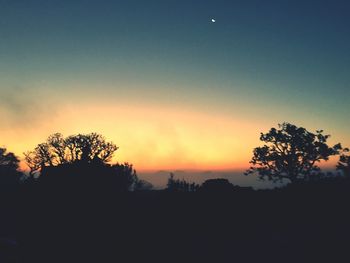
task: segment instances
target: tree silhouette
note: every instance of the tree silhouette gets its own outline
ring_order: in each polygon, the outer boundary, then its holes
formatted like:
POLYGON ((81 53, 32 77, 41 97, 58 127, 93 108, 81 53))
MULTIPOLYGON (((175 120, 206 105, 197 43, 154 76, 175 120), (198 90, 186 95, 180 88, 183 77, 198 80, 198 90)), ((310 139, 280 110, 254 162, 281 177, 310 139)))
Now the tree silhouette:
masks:
POLYGON ((182 180, 173 178, 176 176, 172 173, 170 173, 170 178, 169 176, 166 190, 168 191, 175 192, 194 192, 198 190, 199 187, 200 186, 194 183, 190 183, 183 179, 182 180))
POLYGON ((204 182, 199 189, 202 192, 221 193, 229 192, 235 190, 235 189, 234 185, 230 183, 227 179, 219 178, 215 179, 209 179, 204 182))
POLYGON ((106 142, 105 138, 101 135, 96 133, 72 135, 65 138, 59 132, 48 137, 47 141, 38 145, 33 151, 31 151, 24 153, 26 162, 30 169, 30 174, 32 175, 45 167, 56 166, 61 164, 72 163, 78 161, 82 161, 88 163, 94 161, 94 162, 99 161, 106 163, 110 161, 114 153, 119 148, 111 142, 106 142))
POLYGON ((11 152, 7 152, 7 149, 5 148, 0 148, 0 168, 3 170, 16 171, 19 167, 19 159, 11 152))
POLYGON ((324 135, 322 130, 316 131, 315 135, 304 128, 288 123, 279 124, 279 129, 271 128, 269 132, 265 134, 261 133, 260 140, 266 143, 264 146, 255 148, 253 152, 253 159, 249 162, 253 165, 245 174, 249 174, 257 172, 260 178, 275 181, 287 179, 293 182, 300 180, 307 180, 315 172, 321 170, 316 164, 324 160, 328 160, 330 156, 338 154, 341 149, 341 145, 337 144, 332 147, 327 146, 327 140, 331 135, 324 135))
POLYGON ((37 180, 38 182, 47 187, 52 187, 58 189, 60 188, 81 190, 82 189, 98 191, 103 191, 126 192, 133 189, 138 180, 137 174, 132 165, 128 163, 120 164, 119 163, 112 165, 97 161, 88 162, 82 161, 75 161, 77 162, 60 164, 56 166, 48 166, 43 168, 40 172, 40 176, 37 180))
POLYGON ((48 137, 45 143, 38 144, 34 151, 25 152, 25 160, 30 169, 30 173, 33 178, 35 174, 39 173, 38 180, 42 185, 51 186, 58 188, 80 188, 83 186, 87 189, 97 189, 102 191, 109 189, 120 192, 124 192, 133 189, 138 180, 136 172, 133 168, 133 165, 128 163, 118 164, 120 163, 112 164, 107 163, 111 160, 114 153, 118 148, 114 143, 106 141, 102 135, 96 133, 72 135, 65 138, 59 132, 48 137))
POLYGON ((116 176, 113 176, 114 182, 114 183, 118 188, 121 191, 127 191, 132 189, 136 187, 135 186, 139 181, 135 169, 133 169, 133 165, 128 163, 120 164, 118 163, 110 167, 114 170, 113 171, 116 176))
POLYGON ((139 179, 137 179, 134 184, 134 187, 133 187, 135 191, 150 190, 152 190, 153 186, 151 183, 145 180, 139 179))
POLYGON ((19 160, 15 155, 15 154, 11 152, 7 152, 7 148, 0 148, 0 180, 1 180, 0 184, 5 187, 7 186, 16 184, 19 180, 22 173, 18 171, 19 167, 19 160))
POLYGON ((337 166, 337 170, 342 171, 343 175, 349 178, 350 178, 350 155, 346 154, 350 151, 349 150, 348 148, 345 148, 340 156, 337 166))

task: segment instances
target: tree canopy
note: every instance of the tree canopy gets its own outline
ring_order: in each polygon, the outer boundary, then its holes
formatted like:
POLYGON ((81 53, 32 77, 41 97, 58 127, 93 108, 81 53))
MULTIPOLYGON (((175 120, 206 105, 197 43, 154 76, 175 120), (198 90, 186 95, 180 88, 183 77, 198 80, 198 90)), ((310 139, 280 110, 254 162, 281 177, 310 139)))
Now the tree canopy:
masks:
POLYGON ((324 135, 323 130, 319 130, 314 133, 309 132, 304 128, 288 123, 279 124, 279 129, 273 128, 267 133, 261 133, 260 140, 264 142, 264 145, 253 150, 253 156, 250 162, 252 166, 245 174, 249 174, 257 172, 260 178, 275 181, 286 179, 292 182, 300 180, 307 180, 315 172, 321 170, 317 165, 319 162, 328 160, 330 156, 338 154, 342 147, 339 143, 331 147, 327 145, 327 141, 331 135, 324 135))
POLYGON ((30 169, 30 173, 32 174, 40 170, 45 167, 56 166, 61 164, 72 163, 79 161, 86 162, 86 163, 99 161, 105 163, 109 162, 112 159, 113 155, 118 148, 114 143, 106 141, 102 135, 96 133, 72 135, 64 138, 63 135, 59 133, 55 133, 47 138, 46 142, 38 144, 34 150, 24 153, 26 162, 30 169))
POLYGON ((50 186, 57 188, 68 187, 72 189, 79 188, 83 186, 87 189, 95 189, 104 190, 111 189, 120 192, 125 192, 141 185, 132 164, 127 163, 119 164, 121 163, 111 164, 110 162, 115 152, 118 148, 113 142, 107 142, 102 135, 95 133, 73 135, 66 137, 59 133, 55 133, 47 138, 45 142, 37 145, 34 150, 25 153, 25 160, 30 169, 30 173, 34 179, 34 174, 39 173, 38 181, 43 185, 50 186))

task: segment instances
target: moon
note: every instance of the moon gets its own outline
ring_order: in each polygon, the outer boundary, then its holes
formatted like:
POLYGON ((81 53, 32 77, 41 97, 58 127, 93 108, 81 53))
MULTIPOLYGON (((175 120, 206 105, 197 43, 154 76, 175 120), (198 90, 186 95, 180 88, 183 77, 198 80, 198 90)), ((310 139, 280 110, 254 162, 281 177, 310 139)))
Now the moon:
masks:
POLYGON ((216 19, 212 18, 211 21, 213 23, 217 22, 216 21, 216 19))

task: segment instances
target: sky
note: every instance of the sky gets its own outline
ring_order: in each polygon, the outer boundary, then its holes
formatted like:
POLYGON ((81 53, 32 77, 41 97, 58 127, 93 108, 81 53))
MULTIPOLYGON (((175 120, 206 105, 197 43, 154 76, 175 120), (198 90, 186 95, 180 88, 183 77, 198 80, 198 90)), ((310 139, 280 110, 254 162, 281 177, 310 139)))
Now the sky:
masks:
POLYGON ((260 145, 259 134, 285 121, 314 131, 319 128, 332 135, 330 144, 340 142, 345 146, 350 146, 349 100, 350 96, 350 3, 346 1, 305 1, 268 0, 221 1, 165 0, 161 1, 51 0, 0 0, 0 146, 5 146, 22 158, 22 153, 33 148, 53 133, 60 132, 66 135, 94 132, 100 133, 120 147, 115 156, 115 161, 129 161, 139 170, 178 169, 213 170, 243 170, 248 168, 253 148, 260 145))

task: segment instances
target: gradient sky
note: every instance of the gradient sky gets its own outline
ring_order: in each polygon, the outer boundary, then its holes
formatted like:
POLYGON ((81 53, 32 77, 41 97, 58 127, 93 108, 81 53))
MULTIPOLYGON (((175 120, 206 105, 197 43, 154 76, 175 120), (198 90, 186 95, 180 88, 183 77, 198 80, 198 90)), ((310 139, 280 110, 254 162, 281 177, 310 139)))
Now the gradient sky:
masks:
POLYGON ((350 1, 260 1, 199 1, 165 0, 161 1, 45 0, 0 0, 0 144, 20 155, 46 139, 49 134, 59 131, 65 135, 97 131, 120 146, 115 160, 132 162, 139 169, 243 169, 247 167, 253 148, 259 145, 259 134, 285 120, 313 131, 321 128, 332 135, 331 143, 340 142, 350 147, 349 99, 350 95, 350 1), (215 17, 216 23, 210 21, 215 17))

